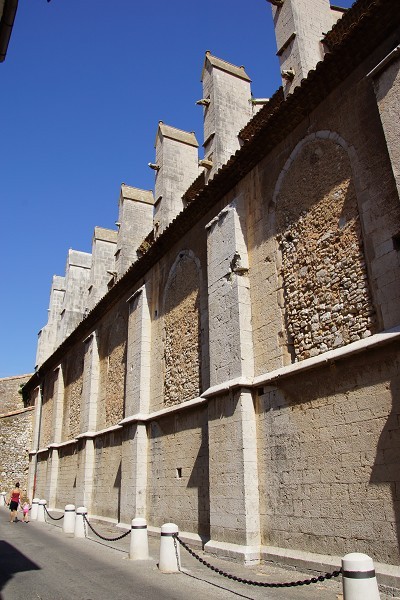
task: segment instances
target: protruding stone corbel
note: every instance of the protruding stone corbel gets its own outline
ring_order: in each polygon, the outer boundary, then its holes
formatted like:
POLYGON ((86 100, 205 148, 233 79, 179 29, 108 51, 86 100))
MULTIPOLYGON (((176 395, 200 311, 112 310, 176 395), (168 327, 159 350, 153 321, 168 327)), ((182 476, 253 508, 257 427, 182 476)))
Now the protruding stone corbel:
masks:
POLYGON ((212 161, 205 159, 201 159, 203 160, 200 160, 198 164, 199 164, 200 167, 204 167, 207 169, 211 169, 213 165, 212 161))
POLYGON ((295 75, 295 71, 292 69, 288 69, 286 70, 282 70, 281 72, 282 78, 287 79, 285 80, 291 81, 293 80, 295 75))
POLYGON ((204 98, 197 101, 196 100, 196 105, 198 105, 209 106, 210 102, 211 102, 209 98, 204 98))
POLYGON ((284 3, 284 0, 266 0, 273 5, 278 7, 282 7, 284 3))

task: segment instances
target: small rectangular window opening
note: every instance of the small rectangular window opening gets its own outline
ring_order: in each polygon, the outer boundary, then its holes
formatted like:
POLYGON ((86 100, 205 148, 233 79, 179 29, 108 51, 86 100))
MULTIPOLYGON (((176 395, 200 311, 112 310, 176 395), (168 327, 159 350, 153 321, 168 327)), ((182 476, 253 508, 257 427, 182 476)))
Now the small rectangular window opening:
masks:
POLYGON ((396 233, 392 238, 393 244, 393 246, 396 251, 400 251, 400 233, 396 233))
POLYGON ((176 468, 176 477, 177 479, 181 479, 182 477, 182 468, 176 468))

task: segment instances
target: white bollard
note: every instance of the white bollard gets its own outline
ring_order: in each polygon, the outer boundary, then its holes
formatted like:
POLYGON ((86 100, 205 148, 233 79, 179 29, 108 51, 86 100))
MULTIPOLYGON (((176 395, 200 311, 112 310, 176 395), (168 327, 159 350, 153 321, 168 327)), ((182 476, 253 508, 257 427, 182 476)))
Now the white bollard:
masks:
POLYGON ((374 568, 373 560, 367 555, 360 553, 350 553, 343 557, 342 562, 343 600, 380 600, 380 596, 374 568))
POLYGON ((0 506, 6 506, 6 492, 1 492, 0 495, 0 506))
POLYGON ((38 511, 39 499, 37 498, 33 498, 32 502, 31 513, 31 518, 30 516, 31 521, 37 520, 38 515, 38 511))
POLYGON ((45 516, 45 507, 47 503, 48 502, 44 499, 40 499, 42 500, 39 500, 38 510, 37 519, 38 522, 44 522, 46 521, 45 516))
POLYGON ((75 528, 75 520, 76 516, 75 509, 75 505, 71 504, 67 504, 69 505, 66 505, 64 511, 63 528, 63 532, 66 533, 74 534, 75 528))
POLYGON ((173 535, 179 533, 177 525, 172 523, 162 524, 161 531, 160 550, 159 569, 161 572, 168 573, 174 573, 179 572, 180 560, 179 542, 174 540, 173 535))
POLYGON ((129 558, 132 560, 148 560, 149 558, 148 540, 147 523, 144 518, 134 518, 131 523, 131 532, 130 549, 129 558))
POLYGON ((84 518, 87 514, 87 508, 85 507, 78 507, 76 510, 75 526, 74 531, 74 537, 79 538, 86 538, 85 522, 84 518))

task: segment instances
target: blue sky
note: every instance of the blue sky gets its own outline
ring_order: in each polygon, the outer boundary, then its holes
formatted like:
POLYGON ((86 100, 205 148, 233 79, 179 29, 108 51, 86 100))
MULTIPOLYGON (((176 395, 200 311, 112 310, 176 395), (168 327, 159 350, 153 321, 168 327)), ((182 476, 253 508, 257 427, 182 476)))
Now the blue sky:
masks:
MULTIPOLYGON (((2 221, 0 246, 0 377, 29 373, 34 369, 38 331, 46 324, 52 275, 64 275, 68 248, 90 252, 94 226, 116 229, 119 189, 122 182, 143 189, 154 189, 154 173, 146 166, 155 159, 154 143, 159 119, 182 130, 195 131, 199 144, 203 144, 202 109, 194 103, 202 96, 201 73, 206 49, 218 57, 245 68, 252 81, 252 92, 255 97, 268 97, 279 87, 280 81, 270 4, 264 0, 204 0, 197 2, 182 0, 153 0, 149 2, 129 0, 20 0, 6 61, 0 65, 0 196, 2 221)), ((349 0, 334 2, 348 8, 353 3, 349 0)))

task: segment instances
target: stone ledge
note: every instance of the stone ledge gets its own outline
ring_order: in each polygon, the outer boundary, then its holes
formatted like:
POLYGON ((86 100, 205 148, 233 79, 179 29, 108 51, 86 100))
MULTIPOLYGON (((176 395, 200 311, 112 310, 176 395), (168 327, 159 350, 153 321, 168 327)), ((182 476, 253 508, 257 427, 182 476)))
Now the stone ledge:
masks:
MULTIPOLYGON (((260 554, 262 562, 270 562, 278 566, 295 568, 301 570, 325 573, 340 569, 341 567, 341 557, 337 556, 312 553, 299 550, 293 550, 269 546, 261 546, 260 554)), ((400 590, 400 566, 374 562, 378 585, 392 588, 400 590)))
POLYGON ((0 414, 0 418, 4 418, 21 414, 34 410, 34 407, 28 407, 26 408, 20 409, 6 413, 0 414))
POLYGON ((252 565, 256 565, 260 563, 260 546, 246 546, 224 542, 220 542, 213 540, 209 540, 204 547, 204 551, 219 558, 235 561, 240 561, 247 566, 252 565))
POLYGON ((268 373, 255 377, 252 382, 253 386, 257 387, 274 382, 284 377, 293 375, 325 365, 344 358, 347 358, 353 355, 359 354, 367 350, 376 348, 400 339, 400 325, 391 329, 380 332, 369 337, 346 345, 334 350, 330 350, 315 357, 309 358, 277 369, 268 373))

